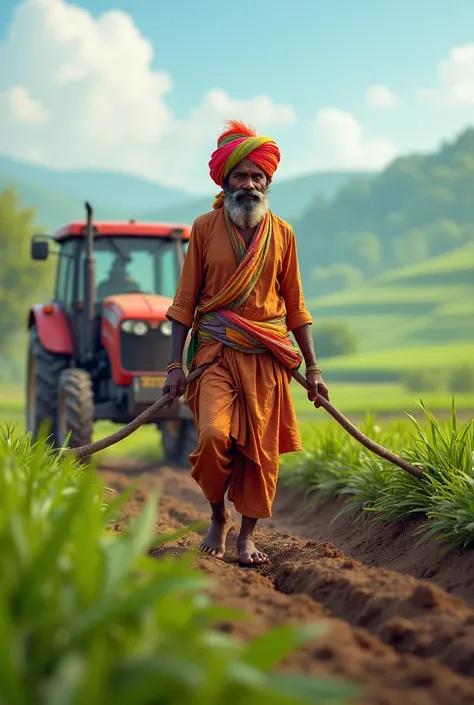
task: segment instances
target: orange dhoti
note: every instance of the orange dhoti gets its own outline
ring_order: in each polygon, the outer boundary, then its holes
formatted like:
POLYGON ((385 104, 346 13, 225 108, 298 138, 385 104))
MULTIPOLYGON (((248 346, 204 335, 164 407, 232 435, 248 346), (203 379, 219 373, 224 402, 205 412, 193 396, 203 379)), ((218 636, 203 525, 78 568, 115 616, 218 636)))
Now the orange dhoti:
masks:
MULTIPOLYGON (((212 322, 206 321, 207 310, 241 315, 240 323, 267 327, 273 321, 285 320, 285 332, 313 322, 304 301, 297 259, 294 232, 284 221, 269 213, 272 230, 265 241, 265 230, 257 233, 247 253, 235 254, 235 238, 230 238, 223 208, 199 217, 195 223, 175 297, 166 315, 189 329, 197 320, 198 345, 189 366, 191 371, 202 365, 208 366, 203 375, 186 390, 186 399, 193 413, 198 434, 198 447, 190 457, 193 476, 209 502, 216 503, 224 499, 226 489, 239 514, 256 519, 270 517, 278 476, 280 454, 301 450, 301 439, 290 391, 291 373, 276 353, 243 350, 232 346, 239 334, 228 325, 227 344, 212 336, 212 322), (252 279, 253 254, 262 267, 252 279), (241 286, 235 277, 240 272, 243 276, 241 286), (228 290, 232 292, 232 301, 226 300, 228 290)), ((257 333, 251 330, 250 337, 256 340, 257 333)))
MULTIPOLYGON (((187 389, 187 401, 193 413, 198 433, 198 447, 190 457, 193 476, 210 504, 223 500, 226 492, 240 514, 257 519, 270 517, 277 484, 280 454, 301 450, 301 442, 290 392, 291 375, 270 353, 248 354, 222 345, 220 352, 198 380, 187 389)), ((199 351, 193 367, 201 365, 199 357, 206 357, 204 347, 199 351)))

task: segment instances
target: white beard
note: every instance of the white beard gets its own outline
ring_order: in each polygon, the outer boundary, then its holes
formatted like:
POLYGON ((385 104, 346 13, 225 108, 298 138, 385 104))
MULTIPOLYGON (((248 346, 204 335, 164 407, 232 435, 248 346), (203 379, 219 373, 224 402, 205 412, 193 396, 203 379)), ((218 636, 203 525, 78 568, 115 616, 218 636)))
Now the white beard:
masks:
POLYGON ((268 191, 263 193, 256 190, 247 191, 245 190, 231 191, 227 188, 224 192, 224 206, 232 222, 239 228, 253 228, 259 225, 269 208, 268 191), (242 197, 245 193, 249 193, 259 200, 247 199, 242 197))

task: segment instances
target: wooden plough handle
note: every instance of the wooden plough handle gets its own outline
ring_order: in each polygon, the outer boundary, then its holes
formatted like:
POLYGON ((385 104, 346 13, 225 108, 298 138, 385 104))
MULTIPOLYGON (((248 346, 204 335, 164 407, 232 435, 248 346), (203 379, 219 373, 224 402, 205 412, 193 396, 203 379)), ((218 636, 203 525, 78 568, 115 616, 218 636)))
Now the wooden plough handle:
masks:
MULTIPOLYGON (((367 437, 358 429, 340 412, 328 401, 320 395, 317 402, 353 437, 366 448, 380 457, 401 468, 413 476, 419 478, 423 477, 422 469, 413 465, 396 454, 380 445, 367 437)), ((75 448, 66 448, 67 453, 72 454, 78 459, 86 457, 101 451, 123 440, 152 418, 156 412, 165 407, 170 399, 170 395, 166 394, 122 428, 108 436, 86 445, 75 448)), ((186 377, 186 386, 197 380, 205 370, 205 366, 201 366, 186 377)), ((308 385, 306 380, 300 372, 292 370, 292 377, 308 391, 308 385)))

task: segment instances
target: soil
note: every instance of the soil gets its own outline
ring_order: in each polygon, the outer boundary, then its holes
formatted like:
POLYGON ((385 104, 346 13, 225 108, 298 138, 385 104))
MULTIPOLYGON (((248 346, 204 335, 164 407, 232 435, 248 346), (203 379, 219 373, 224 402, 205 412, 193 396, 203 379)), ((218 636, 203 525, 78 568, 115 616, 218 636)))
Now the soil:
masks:
POLYGON ((344 506, 343 499, 332 499, 321 504, 309 501, 301 491, 280 486, 274 506, 274 520, 279 528, 312 538, 321 538, 334 543, 343 550, 345 554, 368 565, 386 568, 434 582, 450 593, 463 597, 474 609, 474 551, 449 548, 446 543, 432 538, 426 539, 420 531, 426 528, 425 520, 416 518, 406 519, 402 521, 388 522, 360 512, 338 514, 344 506))
MULTIPOLYGON (((386 526, 378 522, 361 521, 354 524, 351 516, 330 523, 338 508, 337 503, 328 503, 320 508, 304 509, 300 495, 279 488, 273 519, 262 522, 255 542, 271 559, 270 565, 242 569, 236 562, 235 545, 237 518, 227 540, 227 553, 223 562, 196 552, 196 565, 213 578, 212 595, 220 604, 244 610, 251 615, 251 619, 220 623, 218 628, 247 639, 281 623, 307 624, 312 621, 324 621, 327 630, 280 665, 282 670, 350 679, 363 685, 367 693, 354 703, 358 705, 449 705, 474 704, 474 606, 468 583, 474 575, 474 560, 469 552, 451 552, 444 556, 438 544, 415 545, 412 525, 386 526)), ((164 553, 178 555, 196 547, 206 530, 209 516, 208 507, 197 486, 187 472, 161 467, 151 469, 134 462, 117 461, 100 470, 106 486, 121 491, 141 473, 140 486, 125 506, 118 530, 140 511, 143 502, 153 487, 161 487, 157 518, 157 532, 162 533, 203 521, 203 528, 150 551, 158 560, 164 553)))

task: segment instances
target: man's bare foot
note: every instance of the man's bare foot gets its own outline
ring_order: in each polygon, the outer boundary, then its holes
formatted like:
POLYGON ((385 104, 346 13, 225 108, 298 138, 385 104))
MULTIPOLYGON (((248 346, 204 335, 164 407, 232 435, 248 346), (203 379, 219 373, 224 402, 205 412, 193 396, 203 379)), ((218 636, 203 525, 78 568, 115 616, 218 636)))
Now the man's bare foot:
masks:
POLYGON ((200 549, 206 554, 219 559, 223 559, 225 554, 226 542, 226 538, 231 526, 229 513, 224 510, 224 512, 213 515, 210 527, 206 535, 200 544, 200 549))
POLYGON ((238 562, 245 566, 265 564, 269 562, 269 556, 258 549, 257 549, 252 539, 248 538, 239 538, 237 541, 238 562))

